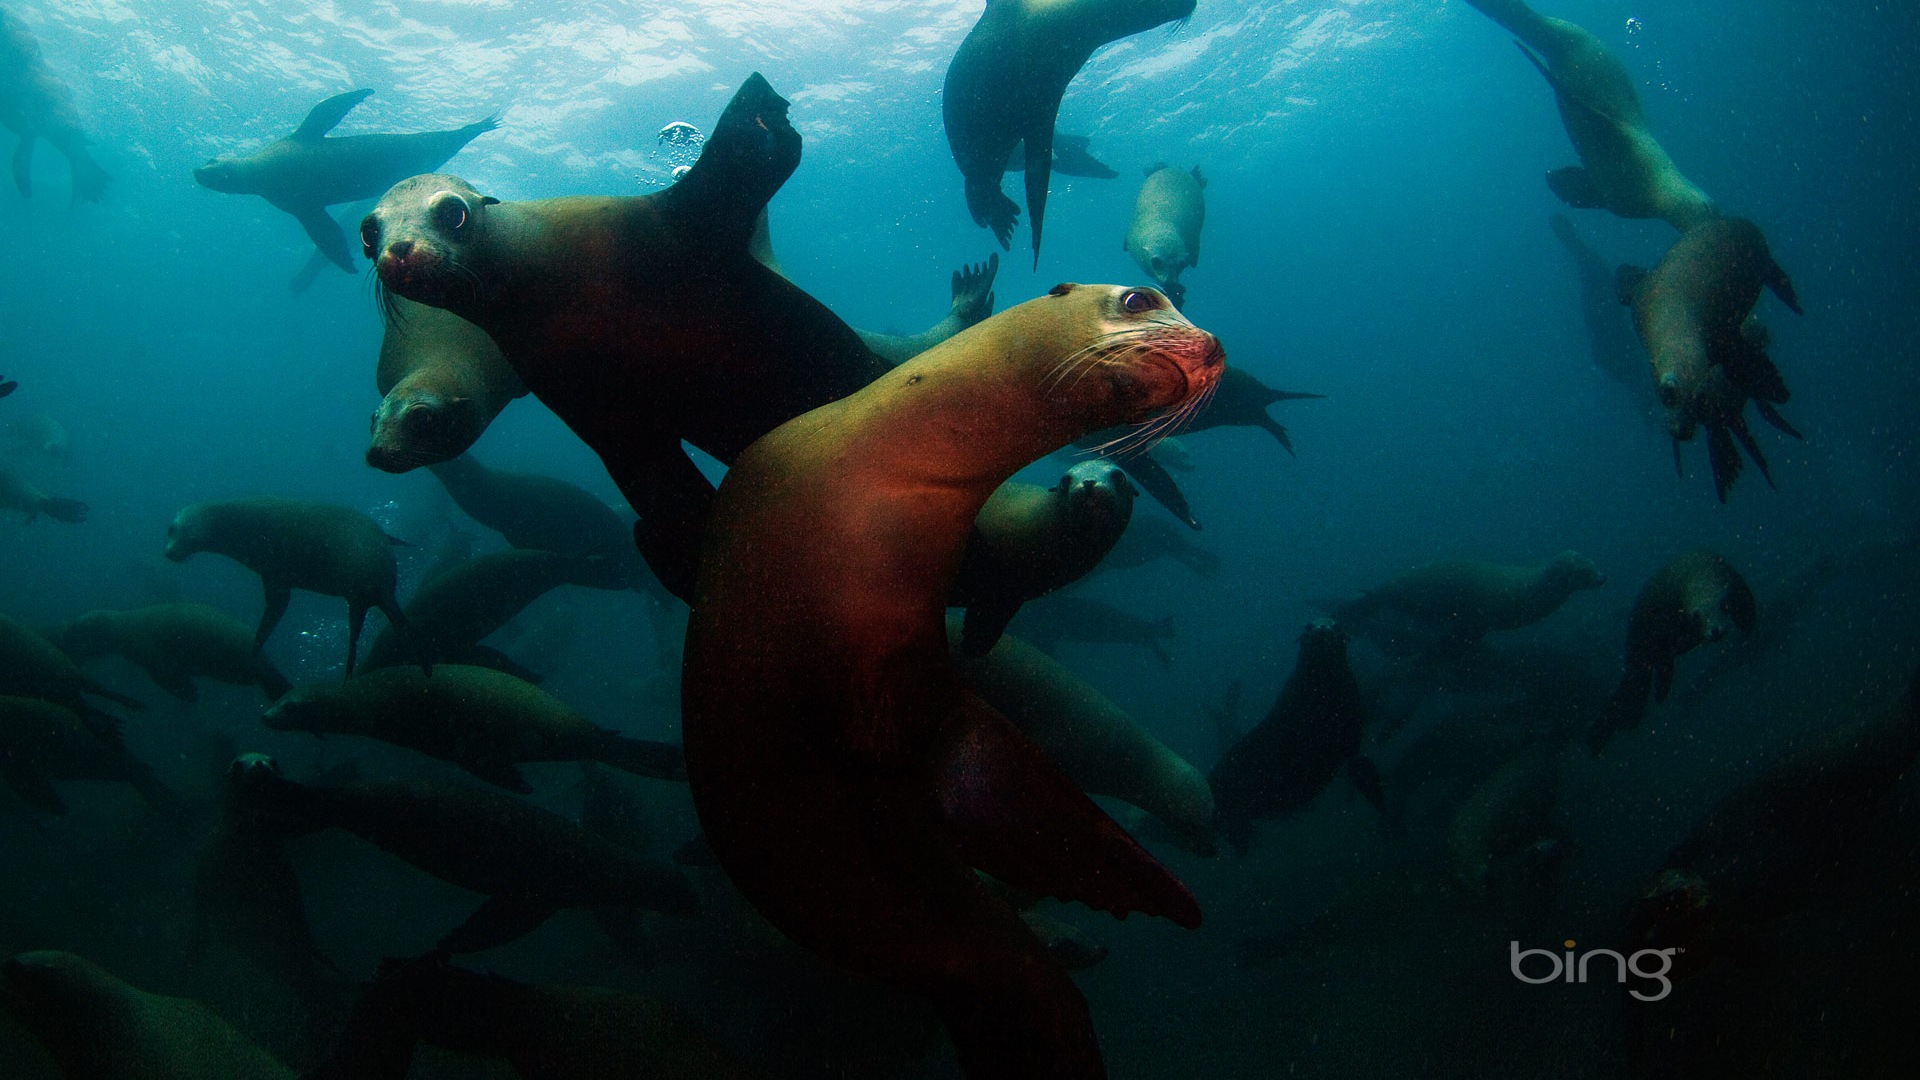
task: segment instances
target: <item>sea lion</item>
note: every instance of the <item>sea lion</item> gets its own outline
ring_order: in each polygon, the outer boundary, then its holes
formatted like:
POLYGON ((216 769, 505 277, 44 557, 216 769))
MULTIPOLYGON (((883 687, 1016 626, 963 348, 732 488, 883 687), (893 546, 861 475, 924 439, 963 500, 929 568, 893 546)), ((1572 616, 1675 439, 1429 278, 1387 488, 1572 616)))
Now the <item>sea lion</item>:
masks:
POLYGON ((1000 190, 1003 171, 1015 144, 1024 143, 1026 200, 1032 228, 1032 246, 1037 267, 1053 153, 1055 117, 1068 84, 1099 46, 1193 14, 1195 0, 989 0, 981 17, 959 47, 945 76, 942 101, 943 119, 950 150, 964 178, 967 205, 975 224, 989 228, 1006 249, 1020 208, 1000 190))
POLYGON ((1008 482, 992 493, 980 511, 949 601, 967 610, 961 651, 970 656, 980 656, 993 646, 1024 602, 1048 594, 1083 577, 1110 551, 1128 525, 1137 491, 1114 463, 1096 460, 1077 463, 1051 488, 1008 482))
POLYGON ((1573 261, 1578 278, 1582 319, 1588 337, 1591 362, 1595 368, 1633 390, 1637 398, 1645 393, 1645 362, 1629 320, 1621 314, 1615 276, 1601 256, 1581 238, 1570 219, 1556 212, 1548 218, 1550 227, 1573 261))
POLYGON ((1130 613, 1103 601, 1085 597, 1054 593, 1040 602, 1025 604, 1012 625, 1022 639, 1043 650, 1050 651, 1062 642, 1121 644, 1139 645, 1151 651, 1165 668, 1172 658, 1164 643, 1175 637, 1173 616, 1151 619, 1130 613))
POLYGON ((44 140, 68 159, 73 202, 101 200, 111 177, 91 156, 72 90, 48 67, 37 39, 24 23, 0 9, 0 124, 20 137, 12 162, 12 176, 22 196, 32 197, 31 164, 38 140, 44 140))
POLYGON ((358 781, 330 788, 302 785, 285 778, 272 758, 250 753, 235 760, 228 773, 229 788, 241 807, 273 818, 270 825, 288 838, 335 827, 350 832, 436 877, 488 897, 466 921, 435 946, 435 952, 448 955, 494 948, 529 933, 562 907, 631 906, 686 916, 698 914, 698 899, 682 873, 671 864, 639 855, 593 836, 562 816, 491 788, 408 779, 358 781))
POLYGON ((477 523, 498 532, 509 545, 518 549, 620 558, 633 550, 632 531, 624 518, 594 495, 567 481, 541 475, 490 468, 468 453, 449 460, 432 464, 429 469, 464 513, 477 523))
POLYGON ((1119 913, 1141 911, 1195 927, 1201 916, 1193 897, 997 712, 956 683, 942 615, 976 516, 993 491, 1019 469, 1089 430, 1135 420, 1171 427, 1203 403, 1222 362, 1218 343, 1150 289, 1066 284, 973 326, 858 392, 785 423, 742 453, 723 481, 707 530, 683 667, 683 725, 692 798, 714 855, 748 900, 782 932, 827 960, 928 1000, 948 1026, 962 1069, 974 1077, 1093 1077, 1104 1075, 1085 1000, 1009 907, 980 882, 975 866, 1018 888, 1119 913))
POLYGON ((47 458, 61 465, 73 463, 73 449, 68 431, 58 420, 43 412, 33 412, 7 421, 4 427, 4 436, 8 449, 20 454, 28 454, 47 458))
POLYGON ((1490 632, 1515 629, 1536 623, 1552 615, 1576 592, 1601 587, 1607 580, 1590 559, 1575 551, 1563 551, 1540 567, 1519 566, 1467 560, 1435 563, 1417 568, 1334 609, 1335 618, 1398 658, 1414 655, 1437 661, 1455 660, 1465 655, 1490 632))
POLYGON ((225 555, 261 575, 265 604, 253 643, 257 651, 284 616, 294 588, 345 598, 348 606, 348 638, 345 675, 353 674, 357 646, 368 609, 377 605, 394 625, 406 627, 405 616, 395 597, 397 566, 390 546, 401 542, 387 535, 370 517, 350 508, 264 496, 190 505, 178 512, 168 527, 165 556, 178 563, 203 550, 225 555))
POLYGON ((11 380, 7 380, 4 376, 0 376, 0 399, 9 396, 17 390, 19 385, 17 381, 11 380))
POLYGON ((1319 795, 1343 767, 1358 790, 1378 809, 1384 809, 1384 796, 1378 770, 1361 752, 1365 720, 1360 689, 1347 660, 1347 635, 1333 622, 1323 619, 1310 624, 1301 635, 1297 663, 1265 718, 1229 747, 1207 776, 1218 808, 1216 824, 1219 834, 1244 856, 1251 845, 1253 820, 1274 818, 1303 809, 1319 795))
POLYGON ((691 597, 700 533, 713 493, 711 484, 683 451, 683 440, 725 463, 764 433, 804 411, 854 392, 888 370, 847 325, 812 297, 753 258, 747 243, 766 203, 799 164, 800 137, 787 118, 788 104, 756 73, 736 92, 689 174, 669 188, 643 196, 500 203, 453 176, 418 176, 394 186, 362 224, 362 244, 386 288, 410 299, 445 308, 488 331, 528 387, 598 453, 641 521, 635 535, 649 563, 672 592, 691 597), (634 424, 635 409, 648 413, 649 423, 634 424))
MULTIPOLYGON (((1118 172, 1092 156, 1090 152, 1090 136, 1066 134, 1056 132, 1053 137, 1051 168, 1053 173, 1084 178, 1113 179, 1119 176, 1118 172)), ((1026 156, 1023 143, 1017 143, 1005 161, 1003 172, 1025 172, 1026 156)))
POLYGON ((623 561, 597 555, 514 549, 480 556, 427 578, 404 607, 409 629, 405 638, 391 626, 378 633, 361 668, 368 670, 409 663, 422 656, 431 663, 467 664, 494 668, 536 683, 540 678, 496 649, 479 643, 506 625, 533 602, 554 589, 567 584, 607 590, 631 588, 639 559, 633 555, 623 561))
POLYGON ((1541 911, 1566 848, 1552 819, 1559 800, 1559 773, 1557 743, 1542 740, 1532 744, 1489 774, 1457 808, 1446 826, 1446 851, 1454 885, 1470 898, 1532 913, 1541 911))
POLYGON ((325 207, 375 196, 406 177, 433 171, 478 136, 499 126, 497 115, 451 130, 414 133, 326 137, 353 108, 375 92, 369 88, 336 95, 317 104, 293 132, 248 154, 215 159, 193 171, 196 182, 221 193, 259 195, 300 222, 318 250, 348 274, 357 272, 345 235, 325 207))
POLYGON ((308 1080, 405 1080, 416 1044, 422 1042, 471 1057, 504 1059, 523 1080, 589 1080, 593 1078, 644 1077, 659 1080, 744 1080, 759 1075, 736 1059, 721 1042, 666 1000, 622 989, 524 984, 496 975, 469 971, 429 958, 385 961, 354 1004, 352 1016, 325 1062, 307 1075, 308 1080))
POLYGON ((1197 165, 1188 173, 1160 163, 1150 168, 1135 201, 1132 217, 1123 241, 1123 248, 1179 307, 1184 307, 1186 288, 1179 279, 1183 269, 1197 266, 1200 250, 1200 234, 1205 222, 1204 178, 1197 165))
POLYGON ((49 495, 28 482, 9 466, 0 462, 0 508, 21 511, 29 524, 43 513, 55 520, 67 523, 82 523, 87 519, 88 505, 75 499, 49 495))
POLYGON ((1606 209, 1625 219, 1663 218, 1683 233, 1716 213, 1709 197, 1681 173, 1651 133, 1628 71, 1595 35, 1572 22, 1536 13, 1521 0, 1467 0, 1473 6, 1520 39, 1516 44, 1552 87, 1564 126, 1582 165, 1550 171, 1546 181, 1556 196, 1571 207, 1606 209))
MULTIPOLYGON (((1012 636, 1002 636, 985 655, 971 656, 956 648, 955 667, 967 687, 1034 741, 1077 787, 1090 794, 1118 798, 1153 815, 1170 830, 1184 848, 1201 855, 1214 855, 1214 799, 1205 777, 1193 765, 1169 749, 1098 690, 1036 648, 1012 636)), ((956 647, 961 643, 958 633, 949 633, 956 647)))
POLYGON ((94 730, 70 709, 41 699, 0 695, 0 777, 25 803, 50 814, 65 815, 68 807, 54 789, 51 781, 100 781, 129 783, 152 808, 177 819, 185 806, 179 797, 157 779, 151 768, 126 750, 117 732, 94 730))
POLYGON ((1206 409, 1196 417, 1191 432, 1226 426, 1255 427, 1268 432, 1291 455, 1295 453, 1288 431, 1267 413, 1268 406, 1282 401, 1323 399, 1324 395, 1274 389, 1245 369, 1229 365, 1223 373, 1216 393, 1206 409))
POLYGON ((971 266, 963 264, 951 277, 951 303, 947 316, 924 331, 913 335, 891 335, 856 329, 856 333, 870 350, 891 364, 902 363, 992 314, 995 298, 992 288, 998 269, 997 252, 983 263, 971 266))
POLYGON ((367 462, 374 467, 394 474, 457 457, 469 449, 503 408, 528 392, 487 332, 449 312, 392 295, 393 314, 386 321, 375 381, 383 399, 373 413, 367 462))
POLYGON ((515 766, 531 762, 594 760, 643 776, 674 780, 685 779, 680 749, 664 742, 633 739, 594 724, 554 696, 525 681, 490 668, 443 663, 427 675, 412 667, 390 667, 363 672, 342 684, 301 686, 279 700, 261 718, 273 730, 359 735, 406 747, 457 765, 477 777, 511 791, 526 793, 533 789, 515 766))
POLYGON ((1619 301, 1632 307, 1636 330, 1648 356, 1673 443, 1676 470, 1680 470, 1680 442, 1690 440, 1698 427, 1706 427, 1710 463, 1719 500, 1723 503, 1743 467, 1736 438, 1772 487, 1769 466, 1745 423, 1744 409, 1749 400, 1767 423, 1796 438, 1802 437, 1774 407, 1789 400, 1789 390, 1766 350, 1766 338, 1748 319, 1764 285, 1796 313, 1802 312, 1791 282, 1773 258, 1759 227, 1741 218, 1715 218, 1686 231, 1652 270, 1622 265, 1617 273, 1619 301))
POLYGON ((132 709, 143 708, 141 701, 111 690, 86 674, 51 640, 4 615, 0 615, 0 694, 43 699, 66 708, 83 718, 90 730, 103 734, 116 732, 119 722, 85 700, 87 695, 101 697, 132 709))
POLYGON ((194 1000, 144 992, 71 952, 21 952, 0 965, 0 999, 49 1053, 64 1080, 295 1080, 296 1074, 207 1007, 194 1000))
POLYGON ((1750 585, 1724 558, 1710 551, 1698 550, 1681 554, 1665 565, 1645 583, 1636 598, 1629 618, 1625 650, 1625 671, 1604 715, 1591 728, 1588 740, 1593 752, 1600 753, 1614 731, 1637 727, 1645 712, 1649 695, 1656 702, 1664 702, 1672 686, 1677 657, 1704 643, 1718 642, 1736 627, 1744 636, 1753 634, 1757 620, 1757 603, 1750 585))
POLYGON ((254 647, 252 630, 224 612, 201 604, 171 603, 124 611, 95 610, 61 626, 53 637, 56 644, 79 664, 112 654, 119 654, 144 670, 157 686, 182 702, 197 703, 200 693, 193 679, 203 677, 235 685, 256 685, 273 701, 292 688, 283 674, 254 647))

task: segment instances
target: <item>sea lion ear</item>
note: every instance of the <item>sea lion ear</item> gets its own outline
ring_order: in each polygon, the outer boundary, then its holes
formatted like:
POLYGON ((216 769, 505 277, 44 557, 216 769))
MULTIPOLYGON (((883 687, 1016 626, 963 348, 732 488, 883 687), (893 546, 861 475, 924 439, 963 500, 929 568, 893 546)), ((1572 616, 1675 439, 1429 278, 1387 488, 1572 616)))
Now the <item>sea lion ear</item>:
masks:
POLYGON ((1066 295, 1078 286, 1074 283, 1063 282, 1055 286, 1049 290, 1048 295, 1056 297, 1066 295))

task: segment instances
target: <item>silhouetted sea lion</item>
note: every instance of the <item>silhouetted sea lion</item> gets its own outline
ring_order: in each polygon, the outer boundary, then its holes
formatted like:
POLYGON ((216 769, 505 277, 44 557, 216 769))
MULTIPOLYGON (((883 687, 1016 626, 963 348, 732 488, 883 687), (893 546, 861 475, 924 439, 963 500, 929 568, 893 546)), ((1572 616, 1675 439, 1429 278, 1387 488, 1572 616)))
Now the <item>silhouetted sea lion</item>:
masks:
POLYGON ((362 224, 362 244, 386 288, 416 301, 446 308, 489 332, 527 386, 598 453, 641 521, 635 534, 650 565, 675 595, 690 597, 712 486, 682 449, 682 439, 726 463, 755 439, 801 412, 852 393, 889 369, 846 324, 816 300, 752 257, 748 243, 760 212, 800 162, 800 137, 787 118, 788 104, 756 73, 736 92, 688 175, 667 189, 643 196, 499 203, 452 176, 417 176, 394 187, 362 224))
POLYGON ((72 198, 75 202, 100 200, 111 177, 92 157, 71 89, 55 75, 46 63, 37 39, 22 22, 0 9, 0 124, 20 136, 12 161, 12 176, 21 195, 31 197, 31 165, 37 141, 44 140, 66 157, 70 166, 72 198))
POLYGON ((1365 720, 1359 686, 1347 661, 1345 632, 1324 618, 1308 626, 1301 636, 1297 662, 1266 718, 1227 749, 1208 777, 1216 802, 1218 833, 1244 855, 1251 845, 1253 820, 1276 818, 1308 806, 1344 767, 1357 789, 1377 808, 1385 807, 1379 772, 1361 752, 1365 720))
POLYGON ((1664 702, 1672 686, 1677 657, 1704 643, 1717 642, 1737 627, 1743 635, 1753 634, 1757 619, 1757 605, 1753 591, 1743 577, 1722 557, 1709 551, 1691 551, 1671 560, 1643 585, 1632 608, 1626 636, 1625 671, 1604 715, 1589 732, 1589 746, 1598 754, 1614 731, 1636 727, 1645 713, 1649 696, 1656 702, 1664 702))
POLYGON ((4 437, 8 449, 18 453, 43 457, 61 465, 73 463, 74 454, 70 436, 64 425, 46 412, 33 412, 10 418, 4 425, 4 437))
POLYGON ((1119 914, 1138 910, 1197 926, 1201 912, 1189 893, 1106 816, 1001 715, 956 683, 942 615, 975 518, 994 489, 1020 468, 1089 430, 1132 420, 1172 426, 1202 403, 1220 368, 1219 344, 1150 289, 1061 285, 1046 296, 999 313, 885 375, 871 386, 788 422, 743 452, 725 478, 709 524, 686 646, 682 698, 690 787, 712 853, 755 907, 788 936, 832 962, 927 999, 948 1025, 962 1069, 979 1078, 1088 1078, 1104 1075, 1085 1000, 1011 909, 980 882, 975 866, 1024 891, 1078 900, 1119 914))
POLYGON ((1109 554, 1095 569, 1101 571, 1128 569, 1142 566, 1162 558, 1169 558, 1201 577, 1212 577, 1218 573, 1220 560, 1218 556, 1192 542, 1188 536, 1162 518, 1144 517, 1132 522, 1109 554))
POLYGON ((1189 173, 1160 163, 1151 168, 1135 200, 1132 217, 1123 241, 1123 248, 1179 307, 1184 307, 1186 288, 1179 279, 1183 269, 1196 266, 1200 253, 1200 236, 1205 220, 1204 188, 1207 182, 1196 165, 1189 173))
POLYGON ((371 466, 394 473, 455 458, 469 449, 508 402, 528 392, 487 332, 449 312, 392 296, 393 315, 386 320, 375 383, 383 398, 373 415, 367 459, 371 466))
POLYGON ((104 734, 116 731, 119 722, 90 704, 85 695, 98 696, 133 709, 143 708, 139 700, 114 692, 83 672, 55 643, 7 616, 0 614, 0 694, 42 699, 67 708, 83 719, 91 730, 104 734))
POLYGON ((151 768, 128 752, 117 733, 91 728, 69 708, 36 698, 0 696, 0 777, 25 803, 51 814, 66 814, 67 806, 52 786, 52 781, 91 781, 124 782, 133 787, 153 808, 176 818, 182 811, 182 800, 157 779, 151 768))
POLYGON ((1053 153, 1056 115, 1068 84, 1099 46, 1192 14, 1195 0, 989 0, 981 17, 959 47, 946 74, 942 98, 944 125, 952 155, 965 180, 967 206, 976 224, 990 229, 1006 249, 1020 208, 1001 191, 1001 177, 1015 144, 1024 143, 1026 200, 1032 228, 1032 246, 1037 267, 1053 153))
POLYGON ((254 641, 257 651, 284 616, 294 588, 342 597, 348 604, 348 637, 345 674, 352 676, 358 643, 368 609, 377 606, 394 625, 405 628, 405 616, 395 597, 397 569, 390 545, 400 542, 387 535, 370 517, 350 508, 264 496, 190 505, 179 512, 168 527, 165 557, 177 563, 205 550, 225 555, 261 575, 265 604, 254 641))
POLYGON ((1529 626, 1554 614, 1574 593, 1604 586, 1606 578, 1586 555, 1566 550, 1540 566, 1518 566, 1468 560, 1442 562, 1419 567, 1333 610, 1337 619, 1394 656, 1420 655, 1433 660, 1457 660, 1489 633, 1529 626))
POLYGON ((366 736, 454 763, 479 778, 518 793, 533 790, 516 766, 528 762, 594 760, 643 776, 676 780, 685 778, 680 749, 667 743, 634 739, 595 725, 559 699, 528 682, 491 668, 443 663, 429 676, 412 667, 390 667, 363 672, 342 684, 301 686, 279 700, 261 718, 271 729, 366 736))
POLYGON ((204 677, 235 685, 256 685, 273 701, 290 689, 289 681, 254 647, 253 632, 228 614, 205 605, 175 602, 122 611, 100 610, 89 612, 60 627, 54 637, 55 643, 77 662, 83 663, 106 655, 119 654, 143 669, 159 687, 179 700, 191 703, 200 699, 195 677, 204 677))
POLYGON ((1715 213, 1709 197, 1682 174, 1650 132, 1628 71, 1593 33, 1569 21, 1537 14, 1521 0, 1467 0, 1521 40, 1521 50, 1552 86, 1564 126, 1583 165, 1555 170, 1546 178, 1555 195, 1572 208, 1604 208, 1624 218, 1663 218, 1683 232, 1715 213))
POLYGON ((28 482, 10 467, 0 462, 0 508, 21 511, 30 523, 41 514, 65 523, 81 523, 87 519, 88 505, 77 500, 49 495, 28 482))
POLYGON ((1765 421, 1795 438, 1802 437, 1773 407, 1789 400, 1789 391, 1765 348, 1765 337, 1748 319, 1764 285, 1798 314, 1801 310, 1791 282, 1775 261, 1758 227, 1741 218, 1715 218, 1686 231, 1652 270, 1622 265, 1617 273, 1620 302, 1632 306, 1635 326, 1652 366, 1656 391, 1667 414, 1677 471, 1680 467, 1679 443, 1691 439, 1698 427, 1706 427, 1710 461, 1718 498, 1723 502, 1742 468, 1736 438, 1772 487, 1767 463, 1747 427, 1743 409, 1750 400, 1765 421))
POLYGON ((326 137, 352 109, 375 92, 363 88, 331 97, 316 105, 294 132, 245 155, 216 159, 194 170, 194 178, 203 186, 222 193, 259 195, 300 222, 319 251, 344 271, 357 272, 345 236, 325 207, 375 196, 403 178, 436 169, 476 137, 499 126, 495 116, 452 130, 414 133, 326 137))

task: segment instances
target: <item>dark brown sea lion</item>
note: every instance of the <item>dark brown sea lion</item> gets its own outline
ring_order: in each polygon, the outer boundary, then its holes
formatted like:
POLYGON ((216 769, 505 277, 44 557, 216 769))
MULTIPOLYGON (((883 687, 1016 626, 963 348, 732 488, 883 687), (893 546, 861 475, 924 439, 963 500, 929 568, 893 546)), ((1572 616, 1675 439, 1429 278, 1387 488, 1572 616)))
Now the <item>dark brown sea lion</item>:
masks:
POLYGON ((1063 642, 1137 645, 1149 649, 1164 667, 1170 665, 1171 655, 1164 643, 1175 637, 1173 616, 1151 619, 1131 613, 1106 602, 1088 597, 1055 593, 1036 603, 1025 604, 1011 627, 1024 640, 1043 650, 1050 651, 1063 642))
POLYGON ((1252 842, 1254 820, 1275 818, 1303 809, 1319 795, 1343 768, 1359 791, 1378 808, 1385 808, 1379 771, 1361 752, 1365 718, 1359 685, 1347 660, 1347 635, 1331 621, 1323 619, 1309 625, 1302 634, 1296 665, 1264 720, 1231 744, 1207 776, 1216 801, 1218 833, 1244 856, 1252 842))
POLYGON ((1682 232, 1712 216, 1715 209, 1706 194, 1686 178, 1651 134, 1628 71, 1593 33, 1569 21, 1537 14, 1521 0, 1467 0, 1524 43, 1521 50, 1552 86, 1564 126, 1583 165, 1556 170, 1547 176, 1548 185, 1561 200, 1574 208, 1602 208, 1626 218, 1663 218, 1682 232))
POLYGON ((562 816, 491 788, 417 780, 359 781, 332 788, 303 785, 284 778, 271 758, 243 754, 229 769, 229 786, 238 807, 276 819, 269 824, 287 838, 334 827, 351 832, 432 875, 489 898, 435 948, 446 955, 495 948, 532 931, 559 909, 569 907, 632 906, 679 915, 697 914, 699 901, 685 877, 672 865, 637 854, 593 836, 562 816))
POLYGON ((1604 586, 1606 578, 1586 555, 1566 550, 1540 566, 1519 566, 1467 560, 1437 563, 1419 567, 1334 609, 1335 618, 1394 656, 1420 655, 1433 660, 1457 660, 1490 633, 1529 626, 1554 614, 1574 593, 1604 586))
POLYGON ((1323 399, 1323 395, 1273 389, 1247 370, 1229 365, 1223 373, 1218 391, 1203 412, 1196 417, 1190 432, 1225 426, 1256 427, 1269 432, 1290 455, 1295 453, 1287 430, 1267 413, 1268 406, 1282 401, 1323 399))
POLYGON ((1067 86, 1099 46, 1193 14, 1195 0, 989 0, 981 17, 959 47, 945 77, 942 102, 944 125, 952 154, 965 180, 967 206, 976 224, 990 229, 1006 249, 1020 208, 1000 190, 1003 171, 1016 144, 1024 143, 1026 200, 1032 227, 1032 245, 1037 266, 1053 153, 1056 116, 1067 86))
POLYGON ((52 786, 52 781, 100 781, 128 783, 155 809, 170 816, 180 815, 183 805, 179 797, 158 780, 151 768, 128 751, 116 733, 93 730, 70 709, 36 698, 0 696, 0 778, 27 804, 51 814, 66 814, 67 806, 52 786))
POLYGON ((31 197, 31 165, 37 141, 44 139, 69 160, 73 201, 100 201, 111 177, 92 157, 71 89, 55 75, 46 63, 37 39, 21 21, 0 9, 0 124, 20 136, 12 161, 12 176, 21 195, 31 197))
POLYGON ((59 628, 53 640, 80 664, 107 655, 119 654, 143 669, 160 688, 181 701, 196 702, 200 693, 193 680, 199 676, 236 685, 257 685, 272 701, 291 689, 288 680, 254 646, 253 631, 224 612, 201 604, 171 603, 124 611, 99 610, 87 613, 59 628))
POLYGON ((516 765, 548 761, 598 761, 641 776, 676 780, 685 778, 680 749, 664 742, 633 739, 594 724, 559 699, 520 678, 489 668, 443 663, 429 677, 414 667, 391 667, 363 672, 342 684, 302 686, 280 699, 261 719, 271 729, 367 736, 451 762, 477 777, 517 793, 533 790, 516 765))
POLYGON ((495 116, 452 130, 414 133, 326 137, 346 114, 375 91, 363 89, 337 95, 317 104, 294 132, 248 154, 213 160, 193 171, 199 184, 221 193, 258 195, 298 220, 318 249, 345 272, 357 272, 346 237, 324 208, 335 204, 374 197, 401 179, 436 169, 476 137, 499 126, 495 116))
POLYGON ((1589 746, 1598 754, 1614 732, 1637 726, 1645 713, 1649 696, 1656 702, 1665 702, 1673 682, 1677 657, 1702 644, 1721 641, 1733 628, 1751 636, 1757 623, 1757 603, 1750 585, 1723 557, 1708 551, 1694 551, 1680 555, 1661 568, 1640 590, 1632 609, 1627 630, 1624 673, 1603 717, 1597 721, 1589 734, 1589 746))
POLYGON ((395 473, 456 458, 470 448, 506 404, 528 392, 487 332, 449 312, 394 296, 377 365, 376 385, 383 398, 374 413, 367 462, 376 468, 395 473))
POLYGON ((0 615, 0 694, 42 699, 64 707, 81 716, 91 730, 103 734, 116 732, 119 722, 86 701, 86 695, 98 696, 130 708, 142 708, 141 701, 114 692, 86 674, 51 640, 4 615, 0 615))
POLYGON ((1001 715, 957 684, 942 615, 975 518, 993 490, 1020 468, 1093 428, 1156 417, 1169 426, 1200 405, 1219 371, 1219 345, 1151 289, 1064 285, 966 330, 858 392, 785 423, 740 455, 725 479, 709 525, 685 654, 682 719, 694 802, 713 853, 743 893, 778 929, 830 961, 928 999, 949 1026, 962 1068, 977 1077, 1096 1077, 1104 1074, 1084 999, 1010 908, 982 885, 976 867, 1026 891, 1078 900, 1117 914, 1142 910, 1193 927, 1201 915, 1190 894, 1107 817, 1001 715))
POLYGON ((857 390, 889 370, 832 311, 751 256, 748 243, 765 204, 799 164, 800 137, 787 118, 788 103, 755 73, 729 103, 692 170, 673 186, 650 195, 500 203, 453 176, 417 176, 394 187, 362 224, 362 242, 385 287, 410 299, 445 308, 488 331, 528 387, 598 453, 641 521, 635 534, 650 565, 675 595, 691 596, 703 526, 713 488, 681 447, 682 440, 727 463, 755 439, 796 415, 857 390), (635 424, 636 409, 650 420, 635 424))
POLYGON ((377 606, 393 624, 404 628, 407 622, 395 596, 397 568, 390 545, 401 542, 387 535, 370 517, 350 508, 264 496, 190 505, 179 512, 169 525, 164 555, 177 563, 205 550, 225 555, 261 575, 265 604, 255 638, 256 650, 266 641, 285 613, 294 588, 345 598, 348 606, 348 640, 345 675, 352 676, 358 642, 368 609, 377 606))
POLYGON ((1744 411, 1749 400, 1767 423, 1796 438, 1802 437, 1773 407, 1789 400, 1788 388, 1766 350, 1765 335, 1748 319, 1763 287, 1770 289, 1797 314, 1801 311, 1791 281, 1773 258, 1763 234, 1752 222, 1738 218, 1715 218, 1686 231, 1651 271, 1624 265, 1618 271, 1619 300, 1632 307, 1636 329, 1650 361, 1659 398, 1666 410, 1677 470, 1680 466, 1679 442, 1690 440, 1699 426, 1707 429, 1709 457, 1718 497, 1723 503, 1742 466, 1736 439, 1772 486, 1768 465, 1747 427, 1744 411))
POLYGON ((86 520, 89 509, 85 503, 73 499, 49 495, 28 482, 10 467, 0 462, 0 509, 16 510, 26 515, 26 521, 31 522, 42 514, 61 522, 80 523, 86 520))

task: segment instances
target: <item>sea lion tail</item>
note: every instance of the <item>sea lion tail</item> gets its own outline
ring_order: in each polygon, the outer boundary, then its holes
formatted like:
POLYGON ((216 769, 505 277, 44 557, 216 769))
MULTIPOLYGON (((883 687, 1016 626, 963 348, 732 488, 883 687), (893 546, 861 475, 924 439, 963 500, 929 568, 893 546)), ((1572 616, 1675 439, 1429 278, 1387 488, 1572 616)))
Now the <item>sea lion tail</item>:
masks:
POLYGON ((697 216, 722 250, 746 252, 760 214, 794 171, 801 160, 802 138, 787 116, 791 103, 776 92, 759 72, 749 75, 726 107, 702 148, 701 155, 687 175, 659 196, 681 216, 697 216))
POLYGON ((89 508, 85 503, 74 499, 49 496, 42 503, 39 509, 53 519, 68 523, 81 523, 86 522, 89 508))

